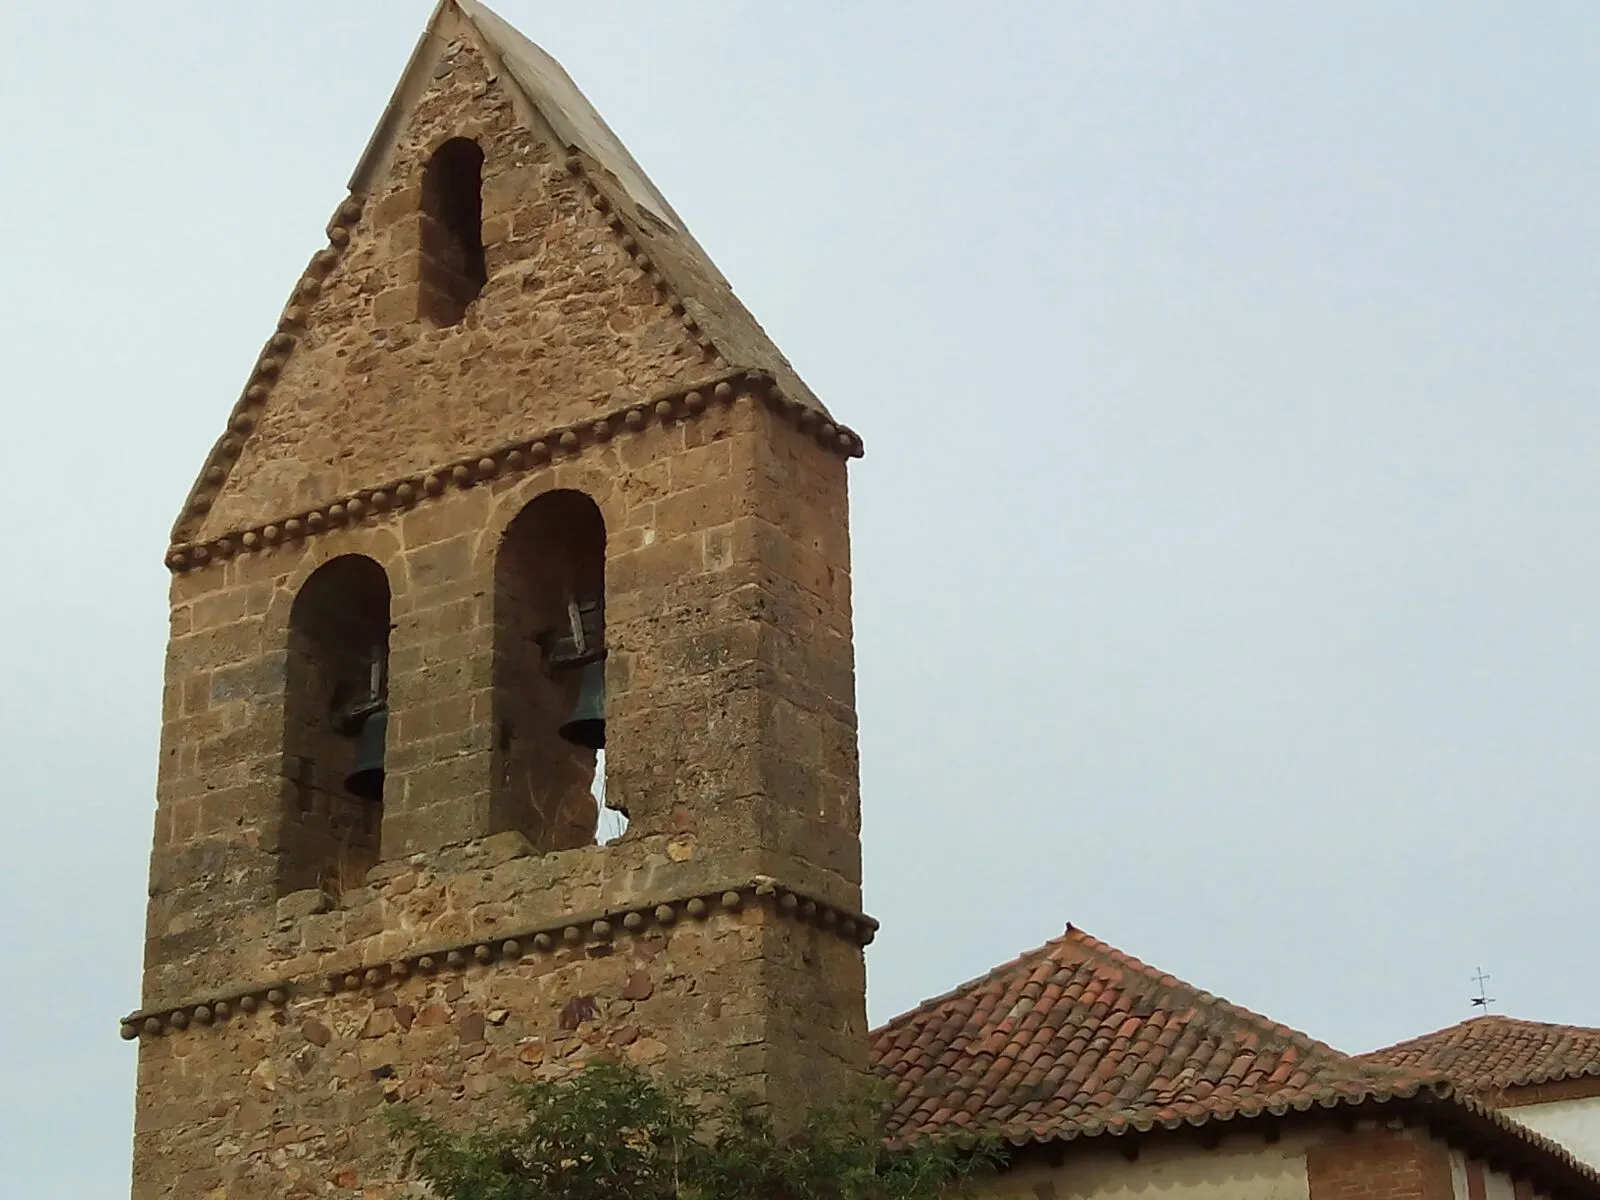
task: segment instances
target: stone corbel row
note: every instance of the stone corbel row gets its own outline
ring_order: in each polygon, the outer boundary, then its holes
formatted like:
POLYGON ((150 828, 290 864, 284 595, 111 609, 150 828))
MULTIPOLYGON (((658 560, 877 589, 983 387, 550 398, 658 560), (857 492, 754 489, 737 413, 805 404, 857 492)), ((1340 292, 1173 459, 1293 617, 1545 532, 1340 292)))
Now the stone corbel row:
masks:
MULTIPOLYGON (((734 914, 751 904, 765 904, 782 917, 819 928, 863 948, 874 941, 880 923, 868 915, 824 903, 764 877, 716 891, 570 917, 557 924, 415 952, 388 963, 331 972, 320 978, 320 992, 326 995, 377 988, 409 978, 461 972, 474 965, 488 966, 498 961, 515 962, 527 956, 608 944, 621 934, 641 934, 651 928, 667 929, 682 921, 703 922, 718 910, 734 914)), ((265 1007, 282 1009, 296 989, 287 981, 172 1008, 135 1012, 121 1021, 121 1036, 126 1040, 222 1023, 235 1012, 254 1013, 265 1007)))
POLYGON ((640 432, 653 422, 663 424, 700 417, 712 403, 731 406, 738 398, 760 396, 767 406, 828 449, 847 458, 863 455, 860 436, 784 395, 768 373, 740 371, 658 396, 652 401, 627 405, 593 419, 552 430, 538 437, 509 444, 380 487, 365 489, 282 520, 203 542, 176 544, 169 549, 165 562, 173 572, 185 572, 231 558, 237 553, 261 551, 345 526, 352 526, 444 495, 450 488, 465 489, 501 476, 540 469, 563 456, 571 459, 590 446, 605 444, 620 432, 640 432))
POLYGON ((252 430, 304 327, 307 311, 351 243, 351 231, 362 215, 363 205, 353 196, 341 203, 327 226, 328 245, 314 253, 279 321, 278 328, 262 350, 242 394, 231 413, 227 431, 214 446, 172 533, 176 543, 208 513, 252 430))
POLYGON ((601 913, 568 917, 563 923, 414 953, 391 963, 368 968, 332 972, 322 981, 324 994, 373 988, 412 976, 462 971, 472 965, 488 965, 498 960, 515 961, 531 954, 545 954, 609 943, 621 933, 640 934, 651 928, 668 928, 684 920, 702 922, 718 909, 734 914, 749 904, 769 904, 780 915, 819 927, 861 947, 874 941, 879 922, 865 915, 825 904, 792 890, 780 888, 770 881, 760 880, 725 890, 601 913))
POLYGON ((125 1040, 133 1040, 141 1035, 156 1036, 169 1031, 208 1026, 227 1021, 235 1012, 247 1015, 266 1009, 282 1009, 287 1003, 292 990, 287 981, 261 988, 255 988, 173 1008, 135 1012, 121 1021, 121 1037, 125 1040))

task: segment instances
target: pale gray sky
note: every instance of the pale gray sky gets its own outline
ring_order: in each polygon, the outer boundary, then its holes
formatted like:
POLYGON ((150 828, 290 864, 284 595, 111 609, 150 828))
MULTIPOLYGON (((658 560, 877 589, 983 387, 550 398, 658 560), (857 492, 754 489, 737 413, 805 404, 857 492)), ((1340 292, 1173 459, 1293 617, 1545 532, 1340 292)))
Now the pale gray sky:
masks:
MULTIPOLYGON (((1355 1051, 1461 1019, 1480 963, 1503 1012, 1600 1025, 1596 849, 1600 763, 1600 419, 1595 328, 1600 314, 1600 12, 1590 0, 1518 5, 1458 0, 745 3, 499 3, 503 14, 562 59, 821 397, 868 440, 852 478, 868 906, 885 924, 869 956, 875 1022, 1056 934, 1067 920, 1190 981, 1355 1051)), ((134 1059, 114 1021, 136 1004, 165 620, 164 537, 170 521, 322 227, 426 17, 432 0, 277 0, 270 4, 10 3, 3 6, 1 378, 9 499, 0 529, 4 839, 0 839, 0 1159, 16 1196, 125 1195, 134 1059)))

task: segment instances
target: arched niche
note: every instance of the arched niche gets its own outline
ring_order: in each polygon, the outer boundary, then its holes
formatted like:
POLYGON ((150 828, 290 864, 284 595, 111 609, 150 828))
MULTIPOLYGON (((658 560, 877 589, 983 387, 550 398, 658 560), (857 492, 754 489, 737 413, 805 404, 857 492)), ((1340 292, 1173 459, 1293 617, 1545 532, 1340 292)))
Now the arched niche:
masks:
POLYGON ((494 831, 518 829, 545 852, 592 844, 595 840, 598 806, 594 794, 597 739, 603 747, 604 587, 606 532, 603 514, 591 498, 575 490, 555 490, 536 497, 510 522, 497 551, 494 577, 493 750, 490 814, 494 831), (580 699, 588 703, 587 713, 579 714, 580 699))
POLYGON ((367 871, 378 861, 383 810, 381 765, 374 776, 373 757, 381 764, 387 713, 387 666, 390 623, 390 590, 384 568, 366 556, 350 555, 330 560, 309 577, 296 596, 290 613, 284 719, 284 805, 279 874, 280 893, 318 887, 335 896, 364 882, 367 871))

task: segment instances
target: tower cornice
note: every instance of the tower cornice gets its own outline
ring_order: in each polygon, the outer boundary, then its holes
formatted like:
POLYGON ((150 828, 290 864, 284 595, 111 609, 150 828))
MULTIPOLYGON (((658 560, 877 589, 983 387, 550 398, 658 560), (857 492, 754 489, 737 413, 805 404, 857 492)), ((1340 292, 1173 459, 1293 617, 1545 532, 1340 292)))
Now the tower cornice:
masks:
POLYGON ((284 513, 279 518, 202 541, 173 543, 165 559, 173 572, 187 572, 226 561, 237 554, 269 550, 276 546, 299 542, 333 530, 380 519, 498 477, 545 470, 618 438, 639 433, 652 426, 697 420, 714 404, 724 406, 759 402, 826 449, 846 459, 863 457, 865 446, 859 434, 785 394, 770 373, 733 369, 666 391, 642 402, 619 406, 592 419, 551 428, 534 436, 467 453, 428 469, 340 495, 328 503, 284 513))
POLYGON ((364 992, 395 985, 413 977, 444 977, 474 969, 583 953, 621 938, 704 923, 720 912, 734 914, 756 905, 779 918, 812 927, 862 948, 873 943, 881 923, 866 914, 822 900, 804 890, 785 886, 766 875, 592 910, 569 913, 484 937, 416 946, 399 956, 366 962, 360 955, 331 955, 316 970, 300 975, 226 987, 176 1003, 134 1011, 120 1020, 124 1040, 219 1026, 231 1018, 282 1009, 297 998, 364 992))

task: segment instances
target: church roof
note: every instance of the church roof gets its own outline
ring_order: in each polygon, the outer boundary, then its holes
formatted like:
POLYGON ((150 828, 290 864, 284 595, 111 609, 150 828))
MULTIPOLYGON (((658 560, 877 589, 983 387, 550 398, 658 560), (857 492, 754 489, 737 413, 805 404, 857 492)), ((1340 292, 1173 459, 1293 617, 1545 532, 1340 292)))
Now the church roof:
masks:
POLYGON ((873 1035, 874 1066, 897 1085, 896 1130, 906 1135, 954 1129, 997 1130, 1015 1139, 1048 1139, 1304 1107, 1322 1101, 1354 1100, 1415 1089, 1432 1078, 1359 1061, 1311 1038, 1166 975, 1069 925, 1064 935, 890 1022, 873 1035))
POLYGON ((1362 1061, 1379 1066, 1428 1069, 1445 1074, 1459 1087, 1479 1092, 1519 1086, 1544 1084, 1587 1077, 1600 1077, 1600 1029, 1529 1021, 1498 1015, 1484 1015, 1362 1056, 1362 1061))
POLYGON ((872 1067, 895 1088, 891 1130, 901 1138, 993 1133, 1015 1146, 1142 1133, 1333 1110, 1374 1109, 1418 1118, 1441 1138, 1524 1172, 1553 1195, 1600 1197, 1600 1174, 1558 1144, 1457 1090, 1447 1076, 1421 1065, 1392 1064, 1354 1057, 1168 975, 1068 925, 1062 936, 892 1020, 871 1035, 872 1067))

